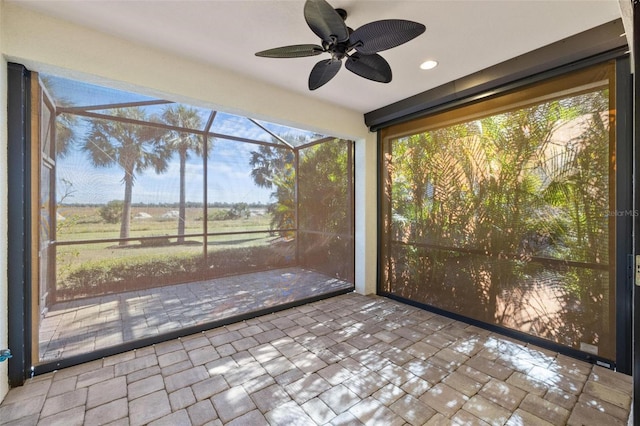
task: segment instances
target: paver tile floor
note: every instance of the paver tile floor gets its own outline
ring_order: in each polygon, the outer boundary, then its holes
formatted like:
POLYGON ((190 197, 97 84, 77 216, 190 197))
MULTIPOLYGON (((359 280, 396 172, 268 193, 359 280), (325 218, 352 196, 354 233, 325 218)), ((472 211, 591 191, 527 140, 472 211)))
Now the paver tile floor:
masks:
POLYGON ((298 267, 291 267, 160 287, 136 291, 123 292, 59 303, 52 306, 41 321, 39 332, 39 352, 41 361, 53 361, 184 328, 208 323, 336 291, 352 289, 354 285, 342 280, 298 267))
POLYGON ((0 406, 0 423, 23 425, 267 425, 555 425, 626 425, 631 403, 631 377, 497 335, 481 329, 381 297, 350 293, 114 356, 35 377, 22 386, 11 390, 0 406))

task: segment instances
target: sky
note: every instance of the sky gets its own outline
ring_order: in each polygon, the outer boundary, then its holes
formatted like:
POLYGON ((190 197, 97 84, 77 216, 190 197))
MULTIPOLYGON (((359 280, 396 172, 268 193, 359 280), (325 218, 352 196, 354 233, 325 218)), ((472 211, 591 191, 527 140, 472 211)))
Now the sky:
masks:
MULTIPOLYGON (((56 160, 56 175, 57 201, 67 204, 103 204, 112 200, 122 200, 124 196, 123 169, 117 165, 97 168, 92 165, 89 155, 81 149, 90 125, 88 119, 77 117, 74 127, 76 134, 75 143, 67 155, 56 160)), ((273 201, 269 198, 272 190, 257 187, 252 179, 250 162, 251 152, 259 149, 259 145, 215 138, 208 160, 208 202, 236 203, 241 202, 266 204, 273 201)), ((144 96, 47 75, 42 77, 45 86, 57 105, 72 106, 106 105, 127 102, 150 101, 155 99, 144 96)), ((177 203, 179 199, 179 157, 175 154, 169 161, 167 172, 157 175, 152 168, 136 174, 132 198, 132 203, 177 203)), ((245 117, 218 112, 215 117, 211 132, 230 135, 272 143, 272 136, 245 117)), ((191 202, 203 202, 204 159, 192 153, 186 163, 186 201, 191 202)), ((281 137, 286 135, 285 139, 298 138, 313 140, 324 136, 263 121, 259 123, 281 137)), ((148 115, 161 114, 166 105, 143 106, 148 115)), ((197 110, 204 127, 212 111, 206 109, 192 107, 197 110)), ((108 109, 94 112, 109 113, 108 109)))
MULTIPOLYGON (((271 202, 270 197, 271 190, 257 187, 251 176, 251 166, 249 165, 250 151, 259 149, 257 145, 220 140, 215 142, 208 161, 208 203, 218 202, 233 203, 241 202, 266 204, 271 202)), ((57 202, 66 194, 64 204, 80 203, 103 204, 112 200, 122 200, 124 196, 123 169, 116 165, 106 168, 97 168, 92 165, 87 154, 79 150, 74 150, 64 158, 57 161, 57 202)), ((133 203, 145 203, 150 204, 179 202, 179 158, 175 154, 169 161, 167 172, 158 175, 151 167, 140 174, 136 174, 132 198, 133 203)), ((203 192, 204 166, 202 157, 191 155, 186 164, 185 175, 186 200, 190 202, 203 202, 203 192)))

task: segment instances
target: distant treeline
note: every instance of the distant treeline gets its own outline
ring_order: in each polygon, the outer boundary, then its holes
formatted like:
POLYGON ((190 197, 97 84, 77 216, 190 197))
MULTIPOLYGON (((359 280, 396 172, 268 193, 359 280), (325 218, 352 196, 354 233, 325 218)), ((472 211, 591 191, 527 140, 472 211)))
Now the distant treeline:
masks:
MULTIPOLYGON (((179 208, 179 202, 173 203, 132 203, 131 207, 138 208, 151 208, 155 207, 164 208, 179 208)), ((107 203, 98 204, 94 203, 64 203, 59 205, 62 207, 102 207, 107 203)), ((218 202, 208 203, 208 207, 213 208, 231 208, 240 204, 240 203, 218 202)), ((250 208, 265 208, 269 205, 261 202, 255 203, 242 203, 243 204, 250 208)), ((185 208, 202 208, 204 203, 197 202, 185 202, 185 208)))

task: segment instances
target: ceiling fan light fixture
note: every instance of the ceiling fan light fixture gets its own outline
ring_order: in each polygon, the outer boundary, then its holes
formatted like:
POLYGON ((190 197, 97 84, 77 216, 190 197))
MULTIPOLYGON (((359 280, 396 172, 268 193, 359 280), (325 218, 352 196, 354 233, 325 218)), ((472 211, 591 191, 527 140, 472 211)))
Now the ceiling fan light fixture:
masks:
POLYGON ((438 66, 438 62, 434 60, 426 60, 420 65, 420 69, 425 70, 429 70, 433 69, 438 66))
POLYGON ((334 77, 340 68, 343 59, 348 70, 359 76, 376 82, 387 83, 392 79, 391 68, 385 59, 376 53, 404 44, 425 32, 426 27, 420 23, 399 19, 387 19, 371 22, 353 30, 346 25, 347 12, 343 9, 335 9, 325 0, 306 0, 303 13, 305 20, 309 27, 320 39, 320 44, 304 44, 285 46, 257 52, 255 56, 274 58, 294 58, 317 55, 321 53, 329 53, 332 59, 319 61, 314 67, 309 77, 309 89, 314 90, 322 86, 334 77))

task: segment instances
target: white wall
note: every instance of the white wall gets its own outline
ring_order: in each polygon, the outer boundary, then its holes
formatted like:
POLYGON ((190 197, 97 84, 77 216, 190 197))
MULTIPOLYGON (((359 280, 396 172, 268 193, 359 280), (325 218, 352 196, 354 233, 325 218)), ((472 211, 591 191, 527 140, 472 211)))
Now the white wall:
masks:
MULTIPOLYGON (((21 63, 31 70, 60 75, 168 99, 304 128, 356 141, 356 290, 362 293, 371 293, 375 291, 376 160, 376 134, 370 134, 365 126, 362 114, 274 87, 195 61, 175 56, 23 9, 14 4, 6 4, 0 0, 0 44, 5 61, 0 64, 0 77, 2 81, 0 92, 0 120, 3 124, 0 136, 0 165, 3 171, 0 177, 0 199, 7 200, 6 150, 6 60, 21 63)), ((0 211, 0 341, 0 347, 6 347, 7 337, 6 264, 7 254, 6 227, 7 215, 6 201, 0 211)), ((0 365, 0 400, 7 391, 6 363, 0 365)))
MULTIPOLYGON (((7 70, 6 61, 2 55, 0 55, 0 200, 6 200, 0 203, 0 349, 7 348, 8 342, 8 320, 7 285, 7 218, 8 214, 7 205, 7 146, 7 70)), ((7 361, 0 363, 0 400, 1 402, 8 390, 8 384, 7 361)), ((0 29, 3 17, 3 9, 4 3, 0 0, 0 29)), ((0 30, 0 49, 3 44, 4 38, 0 30)))
POLYGON ((356 184, 355 193, 355 260, 356 292, 363 294, 372 294, 376 292, 377 257, 377 164, 376 154, 377 133, 368 133, 367 138, 356 141, 355 166, 355 180, 356 184))
POLYGON ((631 56, 631 72, 634 73, 634 65, 635 67, 634 59, 637 52, 637 46, 634 46, 633 40, 634 36, 633 9, 632 0, 619 0, 618 2, 628 44, 630 46, 631 56))

